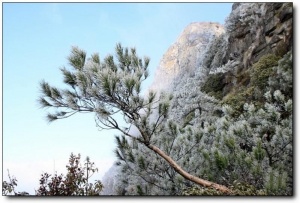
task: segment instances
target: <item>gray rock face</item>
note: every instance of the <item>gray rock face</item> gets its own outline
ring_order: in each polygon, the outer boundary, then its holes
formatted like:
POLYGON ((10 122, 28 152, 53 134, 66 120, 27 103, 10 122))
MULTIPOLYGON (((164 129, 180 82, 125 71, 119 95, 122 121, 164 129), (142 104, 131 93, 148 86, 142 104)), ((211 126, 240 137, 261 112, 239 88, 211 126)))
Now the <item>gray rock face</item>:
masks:
POLYGON ((226 21, 225 28, 225 34, 215 41, 210 48, 210 52, 206 53, 206 56, 204 60, 204 66, 213 72, 222 66, 226 67, 224 78, 226 84, 224 88, 223 94, 226 94, 230 90, 232 86, 237 85, 237 78, 240 72, 249 68, 263 56, 267 54, 274 54, 278 56, 282 56, 292 48, 292 37, 293 33, 292 18, 293 10, 292 3, 233 3, 232 10, 226 21))
POLYGON ((203 22, 198 22, 196 23, 192 23, 185 28, 176 41, 167 51, 162 58, 158 67, 155 74, 154 81, 150 88, 151 89, 156 89, 163 90, 167 88, 171 83, 173 79, 177 77, 182 71, 189 71, 193 70, 199 66, 202 59, 201 57, 205 51, 210 41, 216 36, 221 35, 224 31, 223 26, 217 23, 203 22))
POLYGON ((243 62, 241 68, 246 68, 258 61, 260 57, 268 53, 272 53, 277 55, 281 55, 287 52, 287 50, 291 48, 292 44, 292 18, 293 12, 292 3, 258 3, 250 5, 240 3, 232 5, 234 9, 230 15, 229 18, 239 17, 239 11, 241 16, 243 12, 247 13, 235 22, 234 28, 227 33, 228 35, 229 45, 226 51, 226 56, 223 60, 224 62, 228 61, 231 53, 240 53, 241 55, 240 61, 243 62))

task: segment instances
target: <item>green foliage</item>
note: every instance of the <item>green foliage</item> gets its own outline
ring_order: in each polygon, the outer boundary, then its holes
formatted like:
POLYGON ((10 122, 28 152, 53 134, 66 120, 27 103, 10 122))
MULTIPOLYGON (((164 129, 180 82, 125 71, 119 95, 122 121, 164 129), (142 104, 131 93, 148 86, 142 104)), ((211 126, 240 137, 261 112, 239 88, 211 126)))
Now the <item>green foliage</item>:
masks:
POLYGON ((64 76, 64 82, 72 87, 74 87, 76 84, 76 75, 69 71, 65 68, 61 68, 61 70, 64 76))
POLYGON ((265 151, 262 147, 262 143, 260 142, 261 141, 257 142, 257 145, 253 150, 255 158, 257 161, 261 161, 263 160, 265 155, 265 151))
POLYGON ((264 196, 268 194, 263 190, 259 190, 255 188, 256 187, 247 183, 243 182, 234 181, 233 186, 231 187, 233 191, 232 195, 243 196, 264 196))
POLYGON ((252 66, 248 71, 243 71, 239 74, 237 78, 238 85, 232 88, 230 92, 222 99, 222 104, 229 104, 236 112, 236 116, 243 112, 243 104, 252 102, 259 107, 262 107, 265 101, 263 94, 268 86, 269 78, 275 77, 276 73, 273 67, 276 67, 280 58, 272 54, 267 54, 269 55, 262 56, 259 61, 252 66))
POLYGON ((147 169, 146 168, 146 165, 143 157, 141 155, 138 159, 138 166, 143 170, 147 169))
MULTIPOLYGON (((254 186, 247 183, 242 182, 234 181, 230 188, 232 191, 232 193, 228 195, 233 196, 264 196, 268 194, 263 190, 259 190, 254 187, 254 186)), ((182 191, 182 195, 185 196, 223 196, 227 194, 225 194, 215 189, 210 187, 206 188, 200 187, 195 186, 195 187, 188 188, 182 191)))
POLYGON ((195 115, 195 111, 193 111, 189 113, 184 119, 183 127, 186 127, 187 125, 191 125, 190 122, 194 119, 195 115))
POLYGON ((77 47, 72 47, 72 51, 71 51, 72 53, 68 58, 70 64, 73 68, 78 70, 82 70, 83 67, 85 63, 86 54, 85 51, 82 50, 77 47))
POLYGON ((225 144, 229 149, 234 150, 235 146, 235 141, 234 137, 230 137, 226 139, 225 137, 224 142, 225 144))
POLYGON ((211 95, 212 96, 216 97, 218 99, 222 99, 222 91, 225 86, 224 78, 224 74, 222 73, 219 73, 215 74, 211 74, 207 77, 206 82, 202 85, 201 90, 202 91, 207 93, 211 95))
POLYGON ((254 64, 252 68, 251 75, 251 85, 256 87, 263 91, 265 90, 268 84, 268 81, 269 77, 273 77, 274 75, 273 67, 278 65, 278 60, 281 59, 277 56, 272 54, 267 54, 269 55, 262 56, 259 60, 259 61, 254 64))
POLYGON ((240 86, 247 86, 245 87, 249 86, 250 80, 251 80, 250 71, 252 69, 245 69, 247 70, 242 70, 242 71, 238 73, 237 78, 237 85, 240 86))
POLYGON ((137 185, 137 192, 139 196, 142 196, 146 194, 144 193, 142 187, 139 185, 137 185))
POLYGON ((169 106, 170 104, 166 102, 161 103, 159 105, 159 106, 158 110, 159 108, 158 112, 159 114, 164 115, 166 116, 168 112, 169 106))
POLYGON ((195 187, 197 186, 189 188, 188 188, 184 190, 183 190, 181 195, 186 196, 217 196, 224 195, 223 193, 213 188, 209 187, 206 188, 202 187, 195 187))
POLYGON ((228 94, 223 98, 222 102, 223 106, 225 104, 229 105, 235 110, 235 114, 238 116, 239 114, 243 112, 243 105, 248 102, 250 102, 253 100, 254 88, 255 87, 245 87, 241 86, 240 88, 235 91, 233 91, 228 94))
POLYGON ((220 170, 221 170, 225 169, 228 165, 228 159, 224 156, 218 151, 216 150, 214 153, 214 157, 216 164, 217 168, 220 170))
POLYGON ((286 190, 286 186, 287 174, 286 172, 279 172, 275 170, 271 170, 268 175, 268 178, 265 184, 265 186, 266 190, 269 195, 274 195, 279 194, 288 195, 286 190))

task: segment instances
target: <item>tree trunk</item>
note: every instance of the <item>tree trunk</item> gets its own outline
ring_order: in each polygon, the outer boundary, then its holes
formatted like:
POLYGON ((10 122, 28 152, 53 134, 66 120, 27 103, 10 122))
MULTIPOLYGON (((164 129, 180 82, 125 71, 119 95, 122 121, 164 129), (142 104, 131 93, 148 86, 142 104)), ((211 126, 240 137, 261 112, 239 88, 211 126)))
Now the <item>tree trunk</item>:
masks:
POLYGON ((199 185, 206 187, 212 187, 224 193, 225 194, 230 194, 231 192, 231 190, 225 186, 224 185, 220 185, 216 183, 205 180, 192 175, 188 173, 179 166, 171 157, 166 154, 156 146, 150 144, 147 147, 152 150, 159 155, 169 163, 174 170, 185 178, 199 185))

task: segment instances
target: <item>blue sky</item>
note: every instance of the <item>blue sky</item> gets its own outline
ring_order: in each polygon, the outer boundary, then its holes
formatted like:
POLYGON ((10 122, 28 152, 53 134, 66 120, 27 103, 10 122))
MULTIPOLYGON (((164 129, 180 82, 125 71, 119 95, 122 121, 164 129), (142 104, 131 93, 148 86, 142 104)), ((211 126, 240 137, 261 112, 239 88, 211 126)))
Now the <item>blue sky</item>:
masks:
POLYGON ((116 43, 121 42, 123 46, 136 47, 140 57, 146 55, 151 58, 150 65, 150 77, 143 88, 151 84, 154 72, 161 58, 168 48, 176 39, 187 25, 193 22, 209 21, 223 23, 231 10, 232 3, 113 3, 3 3, 3 56, 3 171, 4 179, 8 179, 6 169, 19 180, 19 191, 25 190, 33 194, 38 185, 38 181, 41 173, 46 172, 53 173, 53 171, 64 172, 70 153, 81 153, 83 160, 87 155, 95 162, 101 172, 93 178, 100 179, 115 159, 113 151, 115 147, 114 136, 118 132, 108 131, 99 131, 95 126, 93 115, 79 114, 67 119, 48 124, 45 119, 46 111, 39 108, 37 101, 39 94, 39 82, 44 79, 51 84, 59 87, 63 87, 61 74, 59 68, 63 66, 68 67, 67 58, 73 45, 77 46, 85 50, 89 56, 97 51, 102 59, 108 54, 113 53, 116 43))

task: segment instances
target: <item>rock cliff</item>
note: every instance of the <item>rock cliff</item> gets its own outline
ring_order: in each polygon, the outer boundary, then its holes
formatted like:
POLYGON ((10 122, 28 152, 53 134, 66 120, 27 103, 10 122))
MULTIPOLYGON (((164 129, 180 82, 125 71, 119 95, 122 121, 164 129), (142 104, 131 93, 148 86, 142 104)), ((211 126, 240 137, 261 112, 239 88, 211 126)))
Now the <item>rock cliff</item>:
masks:
POLYGON ((232 11, 227 20, 226 31, 228 38, 228 48, 225 50, 226 54, 222 61, 224 65, 230 59, 230 55, 235 54, 242 63, 240 67, 246 68, 258 61, 260 57, 266 54, 271 53, 278 55, 284 55, 292 46, 292 22, 293 12, 292 3, 233 3, 232 11))
POLYGON ((167 51, 162 58, 156 71, 153 83, 149 89, 163 90, 167 90, 175 79, 176 80, 186 73, 197 70, 202 69, 206 76, 208 72, 215 72, 221 69, 224 73, 225 93, 229 91, 230 87, 237 84, 237 79, 238 74, 251 66, 260 59, 263 55, 272 54, 283 56, 287 51, 292 49, 293 27, 293 6, 291 2, 285 3, 234 3, 232 7, 232 11, 226 20, 225 27, 217 23, 203 22, 192 23, 185 28, 176 41, 167 51))
POLYGON ((150 88, 151 89, 157 89, 162 90, 167 88, 171 83, 173 79, 177 76, 183 71, 187 71, 194 70, 195 67, 199 67, 204 52, 212 39, 221 35, 225 31, 222 25, 217 23, 203 22, 195 22, 197 23, 192 23, 185 28, 176 41, 167 51, 163 56, 157 69, 155 73, 154 81, 150 88))

